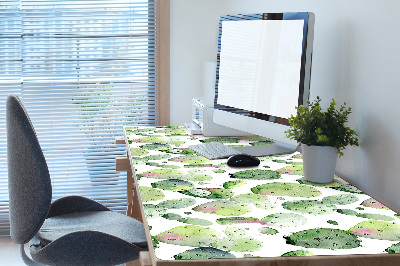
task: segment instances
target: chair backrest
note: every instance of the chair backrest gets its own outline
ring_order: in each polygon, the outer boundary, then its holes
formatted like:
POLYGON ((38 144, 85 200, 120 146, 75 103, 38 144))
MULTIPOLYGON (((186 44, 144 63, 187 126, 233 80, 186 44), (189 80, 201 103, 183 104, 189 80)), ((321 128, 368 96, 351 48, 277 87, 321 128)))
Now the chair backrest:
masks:
POLYGON ((47 216, 50 207, 52 195, 51 181, 47 165, 35 132, 28 115, 20 99, 15 95, 9 95, 7 99, 6 110, 7 132, 8 181, 9 195, 10 233, 13 241, 18 244, 26 243, 35 236, 47 216))

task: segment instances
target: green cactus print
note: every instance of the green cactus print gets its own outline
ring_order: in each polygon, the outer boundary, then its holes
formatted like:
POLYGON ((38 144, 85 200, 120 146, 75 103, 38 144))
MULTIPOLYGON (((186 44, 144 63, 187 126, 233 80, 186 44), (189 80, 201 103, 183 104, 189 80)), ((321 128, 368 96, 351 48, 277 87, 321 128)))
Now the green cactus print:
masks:
POLYGON ((270 201, 268 196, 249 193, 247 194, 242 194, 231 198, 232 201, 240 202, 243 203, 252 204, 256 207, 260 209, 267 210, 271 210, 275 209, 275 207, 270 201))
POLYGON ((215 221, 219 224, 223 225, 240 224, 257 224, 266 225, 266 222, 265 222, 253 217, 229 217, 227 218, 219 218, 215 221))
POLYGON ((174 256, 175 259, 178 260, 209 259, 216 259, 231 258, 235 258, 235 256, 229 252, 218 249, 211 247, 199 247, 201 248, 197 248, 185 251, 174 256))
POLYGON ((183 194, 195 197, 205 198, 210 199, 225 199, 229 198, 233 196, 233 192, 229 189, 215 188, 194 188, 189 190, 181 191, 183 194))
POLYGON ((387 252, 393 254, 399 254, 400 252, 400 242, 395 244, 394 244, 386 249, 384 250, 387 252))
POLYGON ((160 179, 178 179, 184 175, 184 172, 180 171, 182 170, 171 169, 156 169, 148 171, 140 174, 137 174, 138 177, 144 177, 160 179))
POLYGON ((246 182, 242 180, 237 180, 233 181, 228 181, 223 184, 223 187, 226 189, 230 189, 236 187, 242 186, 242 185, 246 184, 246 182))
POLYGON ((297 175, 302 175, 303 173, 303 166, 301 165, 291 165, 278 169, 277 171, 282 174, 297 175))
POLYGON ((182 180, 176 179, 167 179, 169 180, 164 180, 156 182, 151 184, 153 188, 158 188, 166 190, 177 191, 191 190, 194 186, 194 184, 190 182, 182 180))
POLYGON ((319 201, 315 200, 300 200, 296 201, 289 201, 282 204, 282 205, 285 209, 290 210, 295 212, 304 213, 315 215, 325 215, 334 213, 336 206, 319 201))
POLYGON ((280 179, 281 177, 280 173, 279 173, 275 171, 267 170, 255 169, 253 170, 245 170, 230 174, 231 178, 243 179, 256 180, 265 180, 280 179))
POLYGON ((295 183, 279 182, 272 183, 268 183, 264 184, 251 188, 251 191, 256 194, 265 195, 278 196, 301 197, 305 198, 316 197, 322 195, 321 191, 317 190, 317 189, 310 186, 295 183))
POLYGON ((147 144, 139 146, 139 147, 143 149, 150 150, 165 151, 171 149, 171 146, 167 144, 159 143, 150 143, 152 144, 147 144))
POLYGON ((169 159, 169 161, 178 162, 179 162, 192 165, 196 164, 201 164, 206 162, 209 161, 208 159, 202 156, 192 155, 186 155, 182 156, 176 157, 169 159))
POLYGON ((194 205, 196 202, 196 200, 191 198, 181 198, 179 199, 167 200, 160 203, 157 205, 161 208, 170 209, 176 209, 185 208, 194 205))
POLYGON ((267 235, 274 235, 280 232, 277 232, 279 231, 273 228, 267 227, 266 227, 262 227, 257 230, 262 234, 267 235))
POLYGON ((389 208, 388 208, 381 203, 372 198, 365 200, 360 204, 366 207, 369 207, 379 209, 384 209, 389 210, 389 208))
POLYGON ((356 196, 349 194, 339 194, 341 195, 336 195, 324 197, 322 200, 322 203, 330 204, 345 205, 353 203, 359 200, 358 199, 356 196))
POLYGON ((234 137, 218 137, 216 138, 212 138, 204 139, 200 140, 200 142, 205 143, 213 142, 228 143, 239 143, 239 139, 234 137))
POLYGON ((400 241, 400 225, 392 222, 381 221, 375 220, 364 221, 359 223, 348 230, 355 235, 358 236, 375 239, 395 241, 400 241))
POLYGON ((179 226, 168 230, 157 235, 156 234, 156 239, 160 242, 172 244, 176 245, 198 247, 208 246, 216 242, 221 239, 218 232, 213 229, 205 227, 193 225, 187 225, 185 226, 179 226))
POLYGON ((359 194, 365 194, 365 193, 355 187, 348 184, 342 184, 341 186, 333 187, 332 187, 333 189, 347 192, 359 194))
POLYGON ((155 201, 163 199, 165 196, 165 194, 161 191, 150 187, 140 186, 140 190, 142 201, 143 202, 155 201))
POLYGON ((315 255, 310 251, 306 250, 298 250, 289 252, 283 254, 282 257, 286 257, 299 256, 311 256, 315 255))
POLYGON ((295 180, 301 184, 310 185, 320 187, 326 187, 330 188, 339 187, 343 185, 339 180, 335 178, 334 181, 333 181, 329 183, 320 183, 312 182, 308 181, 303 178, 302 178, 295 180))
POLYGON ((139 148, 135 148, 131 147, 130 150, 131 156, 143 156, 148 154, 149 152, 146 150, 139 148))
POLYGON ((220 201, 215 201, 207 203, 202 204, 192 209, 195 211, 207 213, 225 216, 239 216, 247 213, 251 211, 252 209, 249 205, 235 202, 231 201, 226 201, 218 200, 220 201))
MULTIPOLYGON (((145 213, 155 256, 160 262, 167 260, 234 258, 306 256, 319 256, 341 254, 400 253, 400 216, 336 175, 333 182, 324 184, 310 182, 303 179, 302 157, 300 153, 260 157, 260 166, 243 169, 227 167, 226 159, 210 160, 200 156, 188 147, 202 142, 217 141, 236 147, 268 145, 270 141, 257 136, 206 138, 200 135, 191 135, 182 127, 126 127, 125 131, 145 213)), ((259 258, 261 264, 265 261, 259 258)))
POLYGON ((240 238, 225 238, 218 241, 212 244, 213 246, 218 248, 224 250, 239 252, 251 252, 259 250, 262 246, 262 243, 259 241, 250 237, 244 237, 240 238))
POLYGON ((170 220, 175 220, 182 223, 195 225, 206 226, 212 225, 212 222, 209 221, 204 219, 197 218, 185 217, 185 218, 178 214, 171 213, 167 213, 161 216, 164 218, 170 220))
POLYGON ((262 219, 262 221, 266 222, 267 225, 282 227, 297 227, 303 225, 307 222, 307 219, 303 216, 298 214, 292 213, 277 213, 269 215, 262 219))
POLYGON ((324 228, 318 228, 298 232, 286 237, 287 243, 297 246, 301 246, 306 248, 329 249, 333 250, 342 249, 349 249, 356 248, 361 246, 361 241, 354 235, 346 231, 338 229, 324 228))

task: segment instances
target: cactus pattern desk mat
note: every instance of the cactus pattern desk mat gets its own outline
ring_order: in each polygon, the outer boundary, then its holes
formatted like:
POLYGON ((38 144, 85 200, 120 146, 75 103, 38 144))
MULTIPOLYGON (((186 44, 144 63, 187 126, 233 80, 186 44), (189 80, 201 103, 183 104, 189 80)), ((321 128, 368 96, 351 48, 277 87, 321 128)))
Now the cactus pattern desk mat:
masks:
POLYGON ((134 164, 144 208, 152 239, 156 257, 161 260, 294 256, 358 254, 400 253, 400 216, 353 186, 338 177, 332 183, 324 184, 311 183, 303 180, 301 152, 287 155, 260 157, 261 163, 258 167, 246 168, 231 168, 226 165, 226 160, 209 160, 188 149, 188 145, 211 141, 218 141, 233 147, 247 145, 267 145, 272 142, 260 137, 235 137, 207 138, 197 135, 189 135, 184 127, 126 127, 125 132, 134 164))

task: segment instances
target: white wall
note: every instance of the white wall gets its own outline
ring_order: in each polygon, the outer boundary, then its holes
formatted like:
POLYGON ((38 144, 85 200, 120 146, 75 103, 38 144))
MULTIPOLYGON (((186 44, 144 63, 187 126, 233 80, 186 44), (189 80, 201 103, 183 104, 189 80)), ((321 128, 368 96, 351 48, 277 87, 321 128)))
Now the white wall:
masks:
POLYGON ((316 20, 311 87, 311 99, 318 95, 325 100, 325 106, 334 97, 339 103, 346 102, 354 110, 350 117, 350 124, 359 134, 361 146, 357 148, 347 148, 343 157, 338 160, 337 173, 394 210, 400 212, 400 140, 400 113, 398 99, 400 99, 400 54, 398 50, 400 46, 400 17, 397 12, 400 8, 400 0, 337 0, 333 1, 323 0, 283 0, 279 1, 269 0, 171 0, 171 120, 173 124, 178 125, 190 120, 190 98, 203 94, 203 61, 215 60, 217 50, 218 18, 219 14, 255 13, 293 11, 310 11, 315 13, 316 20))

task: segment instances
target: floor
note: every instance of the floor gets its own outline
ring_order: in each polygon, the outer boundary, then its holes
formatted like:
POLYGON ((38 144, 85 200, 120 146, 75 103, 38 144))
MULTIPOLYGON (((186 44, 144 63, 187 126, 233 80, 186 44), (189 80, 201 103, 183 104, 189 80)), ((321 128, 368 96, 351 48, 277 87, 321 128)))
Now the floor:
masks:
POLYGON ((0 237, 0 266, 21 266, 25 265, 21 258, 20 253, 20 246, 12 242, 11 238, 9 237, 0 237))

